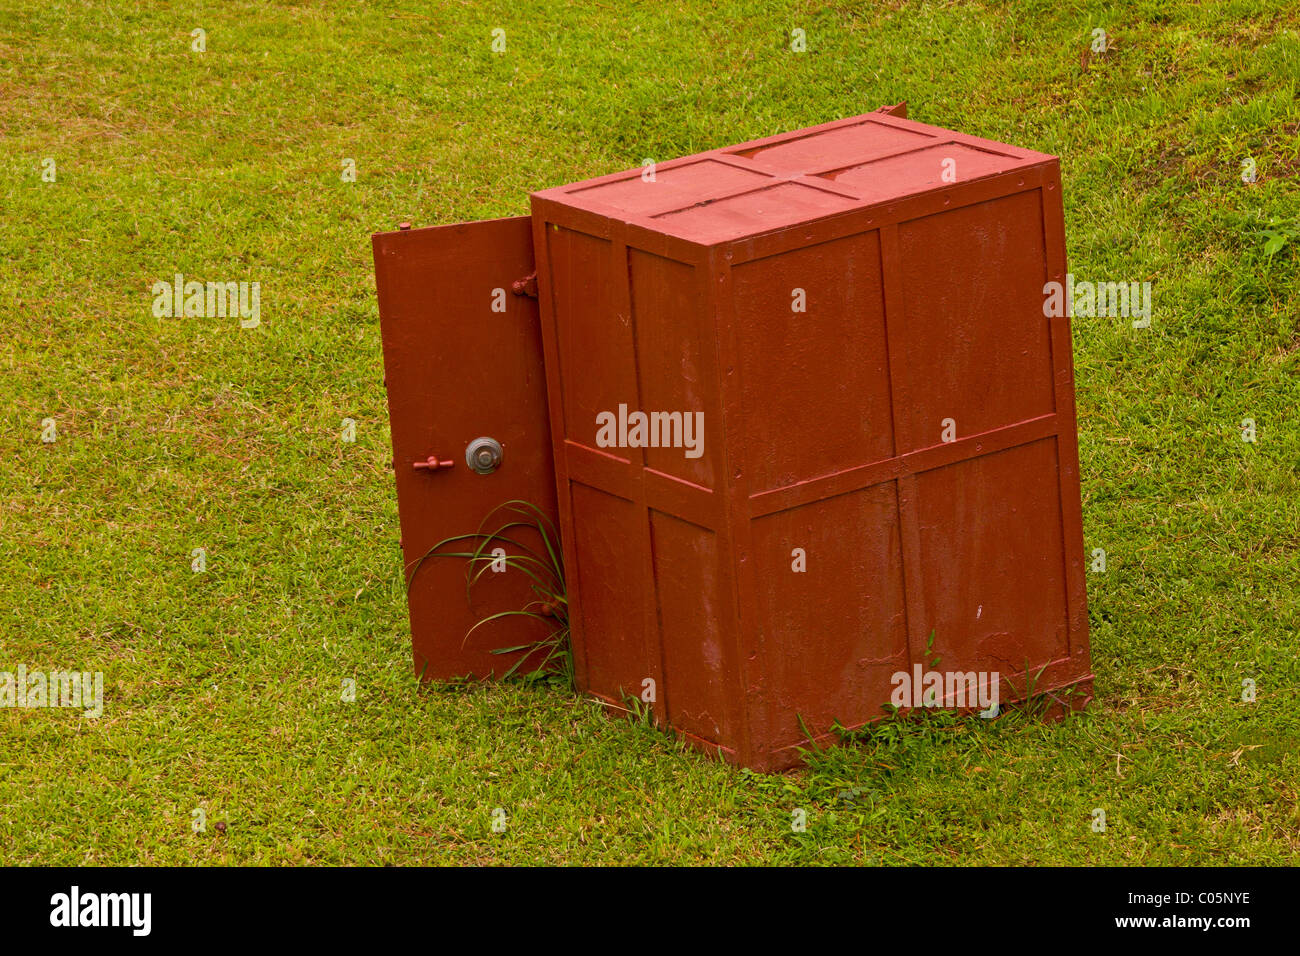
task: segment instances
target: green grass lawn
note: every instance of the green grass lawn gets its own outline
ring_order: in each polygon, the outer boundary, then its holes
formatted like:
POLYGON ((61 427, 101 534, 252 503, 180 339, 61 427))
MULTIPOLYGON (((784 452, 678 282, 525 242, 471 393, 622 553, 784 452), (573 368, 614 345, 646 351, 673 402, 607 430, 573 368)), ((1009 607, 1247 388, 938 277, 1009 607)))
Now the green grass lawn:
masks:
POLYGON ((605 3, 85 3, 7 0, 0 17, 0 670, 77 668, 105 673, 105 715, 93 721, 66 710, 0 709, 0 862, 12 864, 341 863, 1295 863, 1300 856, 1300 280, 1300 104, 1300 7, 1295 3, 605 3), (416 692, 410 661, 369 234, 405 220, 424 225, 526 212, 529 191, 855 114, 906 98, 912 118, 1061 156, 1071 271, 1081 279, 1154 283, 1151 328, 1108 317, 1074 320, 1086 548, 1106 550, 1107 568, 1088 577, 1097 698, 1086 715, 1050 725, 1023 716, 892 724, 789 775, 762 777, 707 760, 643 725, 608 720, 592 702, 553 690, 494 685, 416 692), (174 275, 261 282, 261 326, 242 330, 237 319, 154 318, 151 285, 174 275), (1099 26, 1114 44, 1105 55, 1085 55, 1099 26), (343 418, 357 421, 355 444, 339 441, 343 418), (790 51, 791 29, 806 31, 807 53, 790 51), (191 572, 193 549, 206 549, 207 572, 191 572), (505 29, 506 52, 492 53, 492 29, 505 29), (206 30, 206 52, 191 51, 193 29, 206 30), (356 702, 340 700, 344 680, 356 680, 356 702), (43 420, 54 419, 58 440, 42 442, 43 420))

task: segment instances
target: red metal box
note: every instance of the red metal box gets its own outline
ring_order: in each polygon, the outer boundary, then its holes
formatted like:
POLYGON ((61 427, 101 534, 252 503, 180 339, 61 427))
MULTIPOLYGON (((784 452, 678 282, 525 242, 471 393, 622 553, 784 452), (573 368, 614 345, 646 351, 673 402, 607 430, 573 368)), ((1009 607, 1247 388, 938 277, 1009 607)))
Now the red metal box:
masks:
POLYGON ((1045 316, 1045 283, 1067 281, 1059 166, 1051 156, 968 136, 879 112, 532 194, 532 219, 554 460, 579 688, 619 704, 629 696, 651 702, 656 716, 697 744, 753 769, 777 769, 796 763, 808 727, 818 739, 882 716, 904 680, 932 673, 998 675, 1001 701, 1074 686, 1084 700, 1091 686, 1069 319, 1045 316))
POLYGON ((779 769, 798 762, 798 748, 882 716, 886 706, 971 706, 969 680, 996 678, 1000 703, 1070 689, 1072 707, 1087 700, 1091 687, 1069 317, 1047 317, 1045 285, 1067 281, 1059 166, 1053 157, 928 126, 887 110, 533 194, 531 217, 376 234, 374 248, 416 669, 429 679, 503 671, 519 657, 491 652, 544 639, 554 625, 542 616, 512 615, 470 631, 493 614, 538 604, 524 574, 482 574, 468 602, 464 563, 428 557, 437 541, 474 532, 497 504, 524 498, 559 522, 577 686, 616 705, 637 698, 693 743, 753 769, 779 769), (483 442, 495 448, 490 468, 475 466, 483 442))

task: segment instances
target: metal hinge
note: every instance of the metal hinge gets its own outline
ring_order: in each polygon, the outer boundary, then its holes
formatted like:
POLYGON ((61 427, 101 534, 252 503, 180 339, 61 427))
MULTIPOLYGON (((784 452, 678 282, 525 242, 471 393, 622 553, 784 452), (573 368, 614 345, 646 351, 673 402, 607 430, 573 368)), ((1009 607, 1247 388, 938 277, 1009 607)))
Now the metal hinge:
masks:
POLYGON ((515 280, 512 285, 512 290, 515 295, 520 296, 528 296, 534 298, 538 298, 537 273, 535 271, 520 279, 515 280))

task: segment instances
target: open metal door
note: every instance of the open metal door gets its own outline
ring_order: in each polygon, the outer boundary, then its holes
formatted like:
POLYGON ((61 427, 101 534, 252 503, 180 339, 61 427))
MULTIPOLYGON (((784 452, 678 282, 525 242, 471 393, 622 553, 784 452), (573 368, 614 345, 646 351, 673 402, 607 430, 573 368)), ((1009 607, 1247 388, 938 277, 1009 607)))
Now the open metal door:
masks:
MULTIPOLYGON (((469 631, 492 614, 525 609, 535 597, 528 574, 506 561, 478 576, 467 598, 467 559, 429 554, 444 539, 477 532, 494 509, 514 499, 532 503, 557 527, 555 486, 538 307, 533 282, 521 282, 534 272, 530 217, 511 218, 381 233, 372 236, 402 542, 416 673, 427 679, 503 675, 521 655, 491 653, 495 649, 528 645, 545 638, 555 628, 551 620, 509 615, 469 631)), ((518 545, 492 542, 514 555, 524 546, 546 554, 538 533, 514 527, 507 533, 518 545)), ((474 550, 475 542, 464 541, 442 547, 442 552, 474 550)), ((510 518, 504 515, 485 527, 492 532, 510 518)))

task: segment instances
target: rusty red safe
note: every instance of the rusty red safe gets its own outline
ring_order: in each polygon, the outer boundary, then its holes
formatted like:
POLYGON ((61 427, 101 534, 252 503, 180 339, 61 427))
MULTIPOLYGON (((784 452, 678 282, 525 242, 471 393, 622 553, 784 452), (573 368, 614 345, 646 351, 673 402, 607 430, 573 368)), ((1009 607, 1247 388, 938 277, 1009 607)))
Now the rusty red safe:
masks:
MULTIPOLYGON (((558 511, 578 688, 620 706, 637 699, 691 743, 745 766, 767 771, 797 764, 800 749, 883 716, 889 706, 984 706, 989 691, 1001 704, 1044 692, 1078 707, 1091 692, 1070 322, 1044 308, 1047 283, 1067 281, 1059 162, 1051 156, 918 123, 888 109, 532 194, 530 249, 513 232, 495 260, 487 224, 464 224, 461 244, 444 244, 425 275, 395 293, 396 270, 377 265, 390 394, 417 396, 392 407, 394 436, 438 432, 440 416, 465 425, 445 445, 406 443, 397 460, 403 536, 426 543, 500 498, 531 496, 558 511), (461 455, 465 442, 514 427, 498 472, 464 476, 471 499, 454 488, 400 470, 430 455, 461 455), (473 411, 478 396, 454 390, 434 404, 420 393, 448 375, 500 383, 504 398, 495 411, 473 411), (475 323, 499 348, 485 355, 459 333, 439 334, 436 323, 475 323), (429 379, 393 381, 408 351, 426 357, 429 379), (483 306, 504 288, 510 309, 491 313, 483 306), (402 294, 420 299, 419 307, 394 319, 402 294), (540 341, 544 358, 521 356, 540 341), (420 326, 404 339, 391 326, 420 326)), ((416 646, 459 647, 464 609, 432 606, 417 621, 418 578, 410 601, 416 646)), ((413 243, 418 230, 375 237, 377 264, 387 243, 413 243)))

